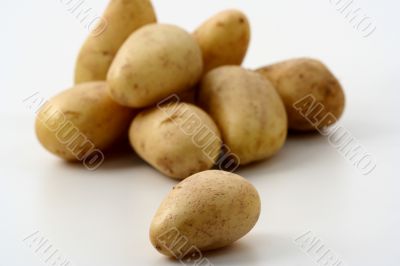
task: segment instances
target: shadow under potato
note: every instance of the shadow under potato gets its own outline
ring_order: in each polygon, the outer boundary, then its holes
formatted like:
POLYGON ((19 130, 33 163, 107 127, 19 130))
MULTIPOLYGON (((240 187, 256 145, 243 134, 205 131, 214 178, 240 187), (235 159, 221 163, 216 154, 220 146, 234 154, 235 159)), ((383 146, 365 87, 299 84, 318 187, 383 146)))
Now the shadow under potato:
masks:
POLYGON ((172 263, 178 265, 209 265, 206 262, 210 261, 211 265, 258 265, 266 265, 265 263, 289 257, 298 256, 299 253, 291 238, 285 235, 258 233, 260 234, 253 234, 250 232, 247 236, 237 241, 226 247, 210 251, 202 252, 202 257, 190 258, 189 256, 180 260, 170 257, 166 257, 169 263, 172 263))
MULTIPOLYGON (((103 152, 104 156, 104 161, 100 165, 95 171, 100 170, 121 170, 129 168, 133 168, 138 165, 143 164, 143 160, 135 153, 130 144, 128 139, 123 139, 107 150, 103 152)), ((84 164, 83 166, 83 161, 62 161, 70 167, 82 168, 86 170, 84 164)))
POLYGON ((308 131, 304 131, 289 129, 287 137, 288 139, 297 138, 313 138, 322 137, 322 135, 316 130, 308 131))
MULTIPOLYGON (((254 167, 258 168, 259 166, 269 165, 273 166, 271 162, 282 161, 287 156, 282 156, 282 153, 289 148, 288 144, 299 141, 314 141, 312 140, 323 138, 318 131, 296 131, 292 130, 288 132, 287 142, 278 154, 264 160, 258 161, 245 165, 237 165, 236 158, 229 156, 225 153, 227 151, 222 151, 219 159, 213 169, 226 171, 235 173, 245 171, 254 167)), ((123 138, 112 147, 104 152, 104 160, 96 170, 122 170, 132 168, 141 165, 146 164, 133 150, 127 138, 123 138)), ((86 169, 82 161, 62 161, 70 167, 86 169)))

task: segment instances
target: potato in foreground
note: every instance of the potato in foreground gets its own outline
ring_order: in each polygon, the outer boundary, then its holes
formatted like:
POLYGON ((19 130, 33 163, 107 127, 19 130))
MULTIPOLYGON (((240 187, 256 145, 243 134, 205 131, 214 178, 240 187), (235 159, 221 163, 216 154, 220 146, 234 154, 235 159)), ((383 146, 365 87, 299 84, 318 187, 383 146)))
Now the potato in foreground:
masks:
POLYGON ((91 82, 89 83, 83 83, 62 92, 54 97, 43 106, 38 113, 35 126, 38 139, 45 148, 54 154, 66 160, 77 161, 83 160, 91 151, 107 149, 116 141, 127 132, 130 123, 134 115, 134 111, 116 104, 109 96, 107 92, 107 84, 104 82, 91 82))
POLYGON ((226 10, 215 15, 201 25, 193 34, 199 44, 202 51, 204 64, 204 73, 223 65, 240 65, 245 57, 250 41, 250 27, 249 22, 245 14, 238 10, 226 10))
POLYGON ((342 88, 339 82, 326 66, 319 61, 312 59, 303 58, 301 59, 289 60, 262 68, 256 70, 273 83, 284 103, 288 116, 289 129, 303 131, 312 131, 317 129, 321 129, 334 123, 340 118, 344 110, 345 102, 345 96, 342 88))
POLYGON ((272 84, 259 74, 242 68, 237 66, 224 66, 211 71, 202 79, 199 95, 199 103, 211 116, 217 124, 221 131, 223 142, 230 148, 230 153, 236 157, 239 163, 243 165, 270 157, 279 151, 285 143, 287 132, 287 118, 283 103, 272 84))
POLYGON ((75 84, 84 82, 105 80, 110 66, 118 50, 131 33, 143 26, 147 24, 156 22, 156 16, 150 0, 132 0, 128 1, 120 0, 111 0, 98 25, 87 39, 81 49, 76 63, 75 72, 75 84))
POLYGON ((143 27, 131 35, 121 48, 112 64, 107 77, 107 80, 110 86, 110 94, 115 101, 124 106, 137 107, 146 107, 154 104, 171 94, 181 92, 190 88, 197 83, 200 78, 203 69, 203 65, 200 48, 194 38, 188 33, 179 27, 163 24, 153 24, 143 27))
POLYGON ((138 114, 132 123, 129 133, 130 140, 132 146, 139 156, 159 171, 167 176, 178 179, 183 179, 195 173, 210 169, 217 160, 221 150, 221 140, 219 130, 211 118, 201 109, 193 105, 185 103, 175 103, 171 102, 142 112, 138 114))
POLYGON ((161 204, 152 221, 150 229, 150 239, 154 247, 162 254, 180 259, 193 253, 221 248, 234 242, 248 233, 254 226, 259 218, 261 205, 258 193, 252 184, 242 177, 232 173, 216 170, 209 170, 191 176, 176 185, 161 204))

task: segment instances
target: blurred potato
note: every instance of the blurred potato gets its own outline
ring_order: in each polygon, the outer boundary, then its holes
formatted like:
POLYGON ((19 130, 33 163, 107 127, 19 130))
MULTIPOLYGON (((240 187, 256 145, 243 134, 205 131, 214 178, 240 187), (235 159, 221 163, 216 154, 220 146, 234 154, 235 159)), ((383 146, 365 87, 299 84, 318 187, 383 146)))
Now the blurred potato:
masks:
POLYGON ((171 102, 166 104, 146 110, 138 114, 132 123, 129 133, 130 140, 132 146, 139 156, 159 171, 167 176, 177 179, 183 179, 195 173, 209 169, 214 165, 220 153, 222 144, 219 130, 208 114, 199 108, 191 104, 171 102))
POLYGON ((336 122, 341 116, 344 110, 345 104, 345 96, 342 87, 337 79, 325 65, 318 60, 305 58, 289 60, 258 69, 257 72, 261 74, 273 83, 285 105, 288 116, 289 129, 300 131, 311 131, 324 128, 336 122))
POLYGON ((38 139, 45 148, 52 153, 66 160, 75 161, 82 160, 91 151, 95 149, 104 150, 110 148, 113 144, 127 133, 129 125, 134 116, 135 111, 119 105, 112 101, 107 92, 107 84, 104 82, 90 82, 80 84, 70 89, 65 90, 48 101, 40 110, 37 116, 35 127, 38 139))
POLYGON ((244 69, 238 66, 224 66, 210 71, 202 80, 199 95, 199 103, 211 116, 217 124, 221 132, 223 141, 229 148, 231 153, 237 157, 241 165, 243 165, 270 157, 279 151, 285 143, 287 132, 287 118, 283 103, 272 84, 258 73, 244 69))
POLYGON ((249 22, 245 14, 238 10, 226 10, 215 15, 202 24, 193 34, 199 44, 202 51, 204 66, 204 73, 205 73, 217 67, 225 65, 241 65, 242 62, 246 54, 250 40, 250 27, 249 22))
POLYGON ((92 32, 83 45, 80 51, 76 62, 75 73, 75 84, 85 82, 106 80, 107 73, 112 62, 120 47, 132 32, 147 24, 156 22, 156 16, 150 0, 111 0, 102 17, 101 23, 105 25, 97 25, 101 32, 92 32))
POLYGON ((197 83, 201 76, 203 66, 200 49, 194 38, 184 30, 176 26, 163 24, 153 24, 144 27, 132 34, 120 49, 108 73, 107 81, 110 86, 110 94, 113 99, 121 105, 140 108, 150 106, 155 104, 171 94, 182 92, 191 88, 197 83))

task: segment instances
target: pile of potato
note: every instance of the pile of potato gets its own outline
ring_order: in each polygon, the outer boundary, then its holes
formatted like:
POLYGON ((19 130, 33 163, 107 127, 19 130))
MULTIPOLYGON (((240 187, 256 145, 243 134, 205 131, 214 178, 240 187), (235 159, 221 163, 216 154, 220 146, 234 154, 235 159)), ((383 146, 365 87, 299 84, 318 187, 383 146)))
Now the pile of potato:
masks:
POLYGON ((47 150, 66 160, 83 160, 91 148, 90 143, 103 152, 110 149, 125 136, 129 136, 132 148, 146 162, 165 175, 183 181, 177 184, 160 206, 151 224, 150 239, 157 250, 164 254, 178 258, 194 253, 223 247, 239 239, 252 229, 260 215, 260 198, 255 188, 245 179, 235 174, 210 168, 226 169, 222 165, 227 162, 233 168, 269 158, 275 154, 283 147, 289 130, 302 131, 314 131, 333 124, 335 120, 325 120, 316 126, 309 121, 322 118, 318 112, 300 113, 293 105, 309 94, 338 120, 344 109, 344 93, 338 81, 325 65, 314 59, 294 59, 253 70, 249 70, 240 66, 246 54, 250 40, 250 24, 245 14, 237 10, 226 10, 209 19, 191 34, 177 26, 157 22, 156 16, 150 0, 111 0, 103 16, 109 25, 102 34, 88 37, 78 56, 75 72, 75 85, 52 98, 39 112, 36 122, 36 131, 38 139, 47 150), (185 240, 186 252, 174 244, 181 235, 185 240), (54 130, 62 122, 63 128, 54 130), (49 110, 57 110, 57 116, 49 110))

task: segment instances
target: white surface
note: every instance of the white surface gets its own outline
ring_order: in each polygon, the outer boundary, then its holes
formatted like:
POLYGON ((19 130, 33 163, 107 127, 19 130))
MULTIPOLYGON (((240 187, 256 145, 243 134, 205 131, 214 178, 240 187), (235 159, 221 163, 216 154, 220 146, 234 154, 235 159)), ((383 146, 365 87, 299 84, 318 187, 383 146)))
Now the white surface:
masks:
MULTIPOLYGON (((313 258, 302 252, 292 240, 310 230, 347 265, 374 265, 397 266, 399 262, 400 214, 399 175, 395 173, 398 162, 399 132, 398 109, 399 91, 399 21, 397 12, 400 6, 397 1, 357 1, 356 5, 374 19, 377 29, 369 38, 365 38, 350 25, 328 0, 282 1, 221 1, 206 0, 198 1, 158 0, 154 1, 160 21, 177 24, 192 30, 205 19, 222 9, 233 7, 242 8, 249 15, 253 28, 252 44, 244 65, 249 68, 296 56, 310 56, 322 59, 340 79, 346 90, 347 106, 345 114, 341 122, 377 160, 377 168, 371 175, 363 176, 352 166, 321 135, 290 137, 282 152, 270 160, 240 170, 239 174, 248 178, 258 189, 262 199, 262 212, 258 224, 247 236, 229 248, 204 255, 215 265, 247 265, 302 266, 315 264, 313 258)), ((148 229, 152 217, 162 199, 176 182, 163 176, 139 160, 129 150, 122 156, 108 156, 104 165, 94 173, 78 165, 69 165, 52 156, 39 145, 33 131, 34 114, 21 101, 36 92, 47 98, 72 85, 74 59, 87 33, 83 27, 66 9, 62 1, 18 1, 6 0, 2 3, 0 20, 3 27, 1 42, 2 59, 0 72, 2 91, 1 103, 2 139, 0 158, 0 265, 46 265, 42 258, 22 240, 37 230, 75 266, 92 265, 181 265, 158 254, 148 241, 148 229)), ((91 0, 85 3, 100 15, 107 1, 91 0)))

